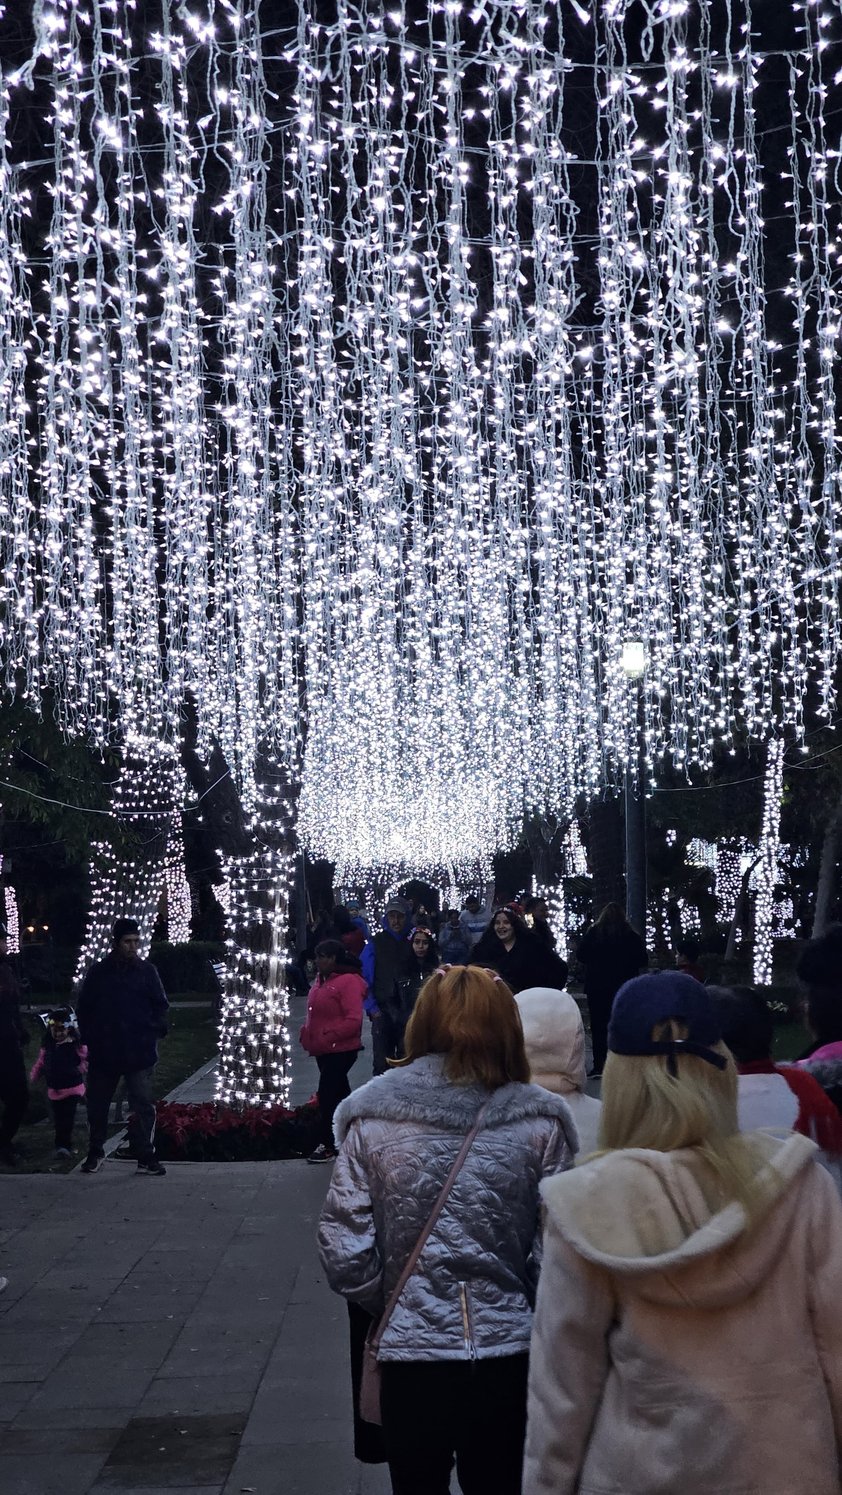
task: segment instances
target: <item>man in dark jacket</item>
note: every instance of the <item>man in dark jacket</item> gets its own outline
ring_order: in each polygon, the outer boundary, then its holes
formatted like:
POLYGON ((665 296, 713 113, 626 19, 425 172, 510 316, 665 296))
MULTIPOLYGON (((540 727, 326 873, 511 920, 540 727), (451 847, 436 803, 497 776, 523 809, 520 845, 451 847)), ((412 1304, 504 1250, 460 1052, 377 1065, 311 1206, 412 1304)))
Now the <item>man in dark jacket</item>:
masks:
POLYGON ((408 940, 410 930, 409 905, 399 898, 393 898, 387 905, 382 929, 367 944, 362 955, 362 973, 369 986, 369 993, 365 1005, 372 1022, 372 1057, 374 1075, 385 1072, 387 1056, 394 1056, 398 1051, 398 1028, 401 1009, 397 983, 411 974, 416 963, 408 940))
POLYGON ((133 1116, 129 1129, 138 1155, 138 1172, 162 1176, 166 1171, 156 1156, 154 1142, 156 1111, 151 1092, 152 1077, 157 1058, 157 1039, 166 1034, 167 999, 156 967, 139 956, 140 934, 137 922, 123 917, 114 924, 112 953, 87 971, 76 1008, 81 1036, 88 1047, 87 1103, 89 1123, 89 1153, 80 1171, 93 1174, 102 1166, 110 1105, 121 1078, 125 1079, 128 1100, 133 1116))
POLYGON ((3 1117, 0 1126, 0 1160, 12 1167, 17 1162, 18 1154, 12 1143, 26 1112, 28 1101, 28 1089, 23 1050, 27 1035, 20 1016, 20 985, 8 955, 8 939, 6 927, 0 924, 0 1101, 3 1105, 3 1117))

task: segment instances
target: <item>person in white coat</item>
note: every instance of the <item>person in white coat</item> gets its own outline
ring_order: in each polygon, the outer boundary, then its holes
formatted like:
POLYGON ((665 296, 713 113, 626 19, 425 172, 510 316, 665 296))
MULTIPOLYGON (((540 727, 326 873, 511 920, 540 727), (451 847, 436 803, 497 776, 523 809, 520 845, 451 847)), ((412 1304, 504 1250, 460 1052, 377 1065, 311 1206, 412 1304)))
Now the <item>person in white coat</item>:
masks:
POLYGON ((716 1009, 704 987, 686 975, 663 972, 630 980, 617 994, 612 1011, 603 1084, 602 1155, 542 1185, 546 1209, 544 1262, 538 1289, 531 1351, 524 1495, 840 1495, 842 1436, 842 1297, 838 1288, 842 1252, 842 1206, 807 1137, 738 1132, 736 1070, 722 1039, 716 1009))
POLYGON ((533 1083, 564 1097, 570 1108, 579 1138, 578 1159, 582 1160, 596 1150, 601 1106, 599 1101, 586 1093, 587 1074, 584 1026, 579 1006, 568 992, 548 987, 532 987, 515 995, 523 1027, 525 1046, 533 1083))

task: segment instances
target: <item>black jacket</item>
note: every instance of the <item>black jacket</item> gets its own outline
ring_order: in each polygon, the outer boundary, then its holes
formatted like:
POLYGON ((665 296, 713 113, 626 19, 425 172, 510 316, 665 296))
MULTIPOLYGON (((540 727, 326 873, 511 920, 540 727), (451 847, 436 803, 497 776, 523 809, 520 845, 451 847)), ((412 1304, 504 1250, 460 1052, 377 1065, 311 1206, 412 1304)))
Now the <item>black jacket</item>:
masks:
POLYGON ((645 943, 633 928, 626 926, 613 933, 606 933, 597 925, 593 925, 583 936, 578 947, 577 958, 584 970, 583 986, 586 995, 613 996, 626 981, 631 979, 649 964, 645 943))
POLYGON ((569 970, 565 961, 529 931, 518 931, 512 949, 507 951, 503 943, 490 927, 474 948, 471 958, 473 964, 492 966, 515 994, 533 987, 544 987, 561 990, 565 987, 569 970))
POLYGON ((157 1039, 167 1033, 165 1015, 169 1004, 155 966, 149 961, 138 959, 124 960, 113 954, 90 968, 84 979, 76 1007, 81 1037, 88 1047, 90 1064, 120 1072, 132 1072, 152 1067, 157 1061, 157 1039))

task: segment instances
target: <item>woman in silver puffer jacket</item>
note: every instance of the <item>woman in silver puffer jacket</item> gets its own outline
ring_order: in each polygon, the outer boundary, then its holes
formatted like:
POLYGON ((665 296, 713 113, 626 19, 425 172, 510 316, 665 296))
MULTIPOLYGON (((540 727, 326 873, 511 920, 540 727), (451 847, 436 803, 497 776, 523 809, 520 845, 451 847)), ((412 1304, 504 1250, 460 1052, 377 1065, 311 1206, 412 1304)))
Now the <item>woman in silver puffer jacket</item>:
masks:
POLYGON ((572 1166, 577 1140, 569 1109, 561 1098, 531 1084, 518 1012, 509 988, 490 972, 471 966, 437 970, 426 982, 406 1031, 407 1063, 370 1082, 341 1103, 334 1120, 340 1151, 318 1231, 321 1257, 331 1288, 378 1318, 423 1229, 464 1140, 487 1101, 483 1125, 453 1185, 452 1191, 390 1318, 380 1344, 382 1424, 394 1495, 447 1495, 454 1458, 463 1495, 517 1495, 521 1488, 527 1367, 533 1303, 540 1258, 540 1185, 543 1178, 572 1166))

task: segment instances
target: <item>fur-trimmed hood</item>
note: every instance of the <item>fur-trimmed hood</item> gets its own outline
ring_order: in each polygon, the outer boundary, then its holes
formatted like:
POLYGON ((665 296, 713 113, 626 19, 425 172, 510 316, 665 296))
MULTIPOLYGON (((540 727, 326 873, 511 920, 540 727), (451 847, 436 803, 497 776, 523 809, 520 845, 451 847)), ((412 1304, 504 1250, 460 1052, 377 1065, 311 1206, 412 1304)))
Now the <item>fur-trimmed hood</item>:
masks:
MULTIPOLYGON (((353 1121, 370 1119, 431 1124, 445 1131, 465 1133, 470 1129, 483 1102, 488 1099, 488 1092, 478 1085, 457 1085, 445 1077, 443 1055, 429 1055, 375 1078, 354 1092, 339 1105, 334 1118, 336 1140, 342 1144, 353 1121)), ((492 1092, 483 1126, 492 1128, 535 1117, 549 1117, 560 1121, 571 1152, 578 1150, 578 1137, 569 1107, 562 1098, 534 1084, 509 1083, 492 1092)))

